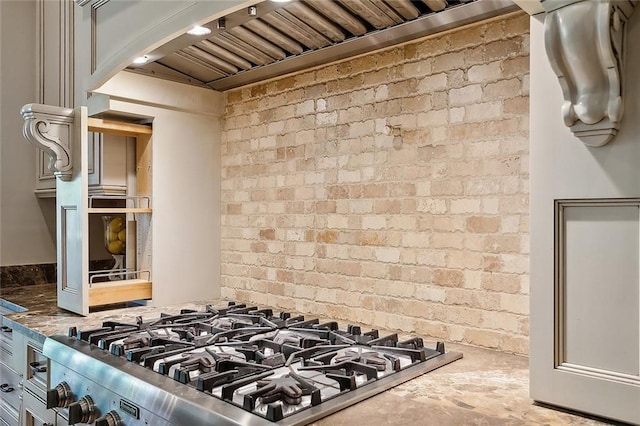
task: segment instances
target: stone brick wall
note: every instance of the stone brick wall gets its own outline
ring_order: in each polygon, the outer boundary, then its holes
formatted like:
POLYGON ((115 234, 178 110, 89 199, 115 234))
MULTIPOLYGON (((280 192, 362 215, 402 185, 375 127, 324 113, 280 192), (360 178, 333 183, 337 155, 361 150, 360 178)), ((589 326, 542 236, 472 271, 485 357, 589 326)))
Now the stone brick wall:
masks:
POLYGON ((524 354, 528 354, 528 124, 529 20, 526 14, 516 14, 283 78, 226 92, 226 110, 222 146, 222 296, 343 320, 358 321, 375 326, 524 354))

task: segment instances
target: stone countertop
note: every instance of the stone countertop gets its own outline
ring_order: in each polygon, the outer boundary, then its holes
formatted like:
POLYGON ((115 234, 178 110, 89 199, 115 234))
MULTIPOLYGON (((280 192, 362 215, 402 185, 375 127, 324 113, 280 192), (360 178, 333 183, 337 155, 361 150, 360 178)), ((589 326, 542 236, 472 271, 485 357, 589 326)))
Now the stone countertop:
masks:
POLYGON ((3 304, 10 308, 23 307, 25 311, 3 315, 1 323, 42 343, 47 336, 56 335, 67 335, 68 329, 73 326, 86 329, 101 326, 104 321, 115 321, 135 323, 136 317, 140 316, 144 318, 157 319, 160 312, 171 314, 179 313, 180 309, 189 309, 202 310, 206 304, 220 305, 226 302, 221 300, 209 300, 205 302, 194 302, 164 307, 150 306, 138 306, 92 312, 86 316, 81 316, 57 307, 57 289, 55 284, 45 284, 3 288, 0 295, 3 304))
MULTIPOLYGON (((586 417, 576 413, 557 410, 533 403, 528 396, 528 358, 485 349, 447 343, 447 350, 463 352, 464 358, 317 421, 311 426, 347 426, 355 424, 377 424, 400 425, 415 424, 468 425, 583 425, 594 426, 615 424, 602 419, 586 417)), ((209 300, 205 302, 195 302, 166 307, 144 306, 94 312, 85 317, 57 308, 56 285, 47 284, 2 289, 0 296, 6 302, 24 307, 27 311, 5 315, 2 323, 43 342, 47 335, 66 334, 69 327, 74 326, 85 328, 98 327, 106 320, 134 322, 137 316, 156 320, 160 312, 177 313, 183 308, 201 310, 206 304, 223 305, 225 300, 209 300)))

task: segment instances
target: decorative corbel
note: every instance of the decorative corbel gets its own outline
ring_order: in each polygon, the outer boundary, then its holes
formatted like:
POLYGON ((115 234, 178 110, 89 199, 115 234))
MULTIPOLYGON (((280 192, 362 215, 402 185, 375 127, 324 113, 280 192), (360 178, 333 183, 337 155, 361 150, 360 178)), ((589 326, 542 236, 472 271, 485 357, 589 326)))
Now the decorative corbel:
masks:
POLYGON ((561 112, 565 123, 577 137, 589 146, 596 147, 602 146, 611 141, 618 132, 623 114, 624 78, 624 62, 626 38, 626 24, 638 0, 543 0, 542 5, 547 13, 544 27, 545 45, 548 58, 561 86, 564 99, 561 112))
POLYGON ((74 114, 74 109, 38 104, 26 104, 21 110, 21 115, 25 121, 23 127, 23 136, 32 144, 46 152, 50 158, 48 166, 55 176, 67 182, 72 176, 72 141, 74 114))

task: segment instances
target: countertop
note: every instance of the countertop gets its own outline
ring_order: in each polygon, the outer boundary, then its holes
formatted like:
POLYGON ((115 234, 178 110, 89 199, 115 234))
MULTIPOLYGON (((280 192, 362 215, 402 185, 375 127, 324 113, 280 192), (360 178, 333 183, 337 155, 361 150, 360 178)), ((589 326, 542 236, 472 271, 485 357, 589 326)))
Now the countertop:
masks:
MULTIPOLYGON (((448 343, 445 349, 464 353, 464 358, 433 371, 320 420, 312 426, 332 426, 362 424, 408 425, 412 424, 457 425, 603 425, 614 423, 536 404, 528 396, 529 371, 527 358, 486 349, 448 343)), ((35 285, 3 289, 0 296, 7 303, 25 307, 28 311, 6 315, 2 320, 4 324, 43 342, 47 335, 66 334, 69 327, 76 326, 87 328, 100 326, 104 320, 135 322, 135 316, 157 319, 159 312, 176 313, 183 308, 202 310, 206 304, 221 305, 226 302, 222 300, 209 300, 205 302, 195 302, 165 307, 145 306, 94 312, 85 317, 71 313, 56 306, 56 285, 35 285)))
POLYGON ((57 307, 56 284, 44 284, 39 285, 20 286, 3 289, 0 294, 1 304, 13 309, 23 308, 27 311, 3 315, 2 324, 7 326, 38 341, 43 342, 47 336, 56 335, 67 335, 69 327, 87 328, 100 327, 104 321, 108 320, 135 323, 136 317, 140 316, 144 318, 157 319, 160 312, 171 314, 179 313, 180 309, 189 309, 202 310, 207 304, 220 305, 226 302, 222 300, 210 300, 199 302, 197 301, 164 307, 150 306, 138 306, 92 312, 86 316, 78 315, 57 307))

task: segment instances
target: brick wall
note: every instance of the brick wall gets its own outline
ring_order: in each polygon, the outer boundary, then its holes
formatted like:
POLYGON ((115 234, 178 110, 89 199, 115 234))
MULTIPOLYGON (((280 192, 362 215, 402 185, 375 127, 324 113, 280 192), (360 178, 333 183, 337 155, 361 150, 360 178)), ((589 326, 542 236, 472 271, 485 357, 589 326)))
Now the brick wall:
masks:
POLYGON ((222 295, 240 300, 443 339, 524 354, 528 353, 528 120, 529 20, 526 14, 517 14, 268 82, 226 92, 226 109, 222 148, 222 295))

